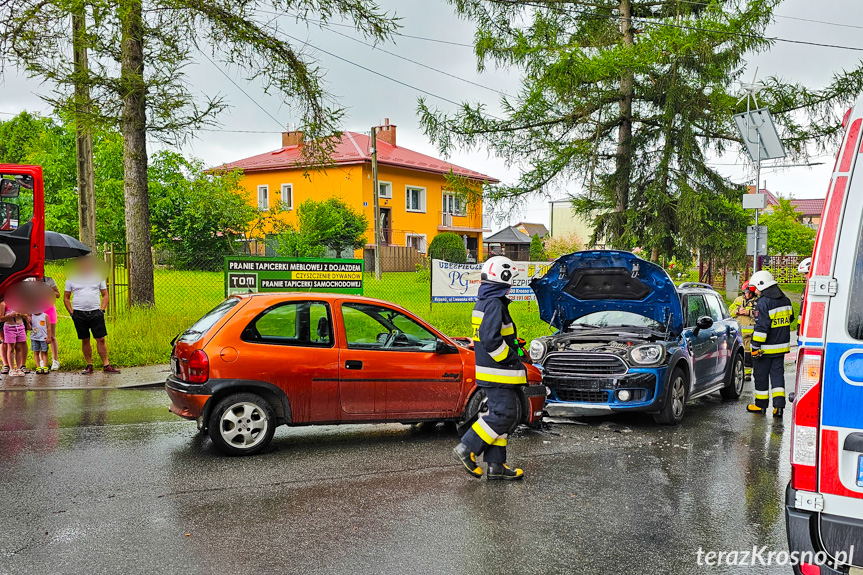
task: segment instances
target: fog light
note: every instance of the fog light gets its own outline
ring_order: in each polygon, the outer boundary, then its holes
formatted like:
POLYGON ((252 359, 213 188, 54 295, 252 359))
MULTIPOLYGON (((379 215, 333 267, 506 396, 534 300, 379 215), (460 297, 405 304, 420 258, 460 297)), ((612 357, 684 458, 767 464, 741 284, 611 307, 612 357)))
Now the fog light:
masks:
POLYGON ((535 413, 534 411, 534 416, 537 417, 541 417, 543 415, 543 411, 536 411, 535 413))
POLYGON ((631 396, 631 395, 630 391, 626 390, 621 390, 619 391, 618 392, 618 397, 620 401, 624 401, 625 402, 629 400, 631 396))

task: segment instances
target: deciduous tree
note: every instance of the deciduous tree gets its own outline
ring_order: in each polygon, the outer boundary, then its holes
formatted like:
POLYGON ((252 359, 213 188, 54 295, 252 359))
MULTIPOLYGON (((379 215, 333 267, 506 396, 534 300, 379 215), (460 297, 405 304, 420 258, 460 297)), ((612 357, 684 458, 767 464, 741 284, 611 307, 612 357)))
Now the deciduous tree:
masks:
POLYGON ((812 255, 816 231, 800 222, 801 215, 795 211, 794 207, 789 199, 780 197, 778 206, 769 214, 762 216, 759 220, 759 224, 767 226, 768 232, 767 240, 768 244, 768 254, 773 255, 785 255, 794 254, 804 256, 812 255))

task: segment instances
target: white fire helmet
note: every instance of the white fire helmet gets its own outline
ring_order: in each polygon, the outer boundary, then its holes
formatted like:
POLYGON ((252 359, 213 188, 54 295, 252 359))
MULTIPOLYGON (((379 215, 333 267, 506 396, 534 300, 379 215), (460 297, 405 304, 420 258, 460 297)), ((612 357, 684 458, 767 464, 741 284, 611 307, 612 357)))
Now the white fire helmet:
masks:
POLYGON ((809 275, 811 266, 812 259, 811 257, 807 257, 799 263, 797 270, 799 274, 805 275, 809 275))
POLYGON ((762 270, 755 273, 750 277, 749 282, 750 286, 754 286, 757 290, 762 291, 777 284, 777 283, 770 271, 762 270))
POLYGON ((515 277, 518 276, 518 271, 514 262, 508 258, 503 256, 495 256, 488 259, 483 265, 481 271, 481 280, 512 285, 515 277))

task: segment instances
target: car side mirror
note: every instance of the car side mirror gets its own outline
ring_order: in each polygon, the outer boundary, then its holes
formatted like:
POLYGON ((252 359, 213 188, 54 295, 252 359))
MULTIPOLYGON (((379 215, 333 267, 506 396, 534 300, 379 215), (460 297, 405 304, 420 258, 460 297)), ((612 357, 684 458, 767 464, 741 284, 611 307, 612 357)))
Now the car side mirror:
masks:
POLYGON ((697 336, 698 332, 701 330, 712 328, 713 324, 713 319, 709 316, 700 316, 696 322, 695 329, 693 334, 697 336))
POLYGON ((0 197, 5 198, 18 198, 20 191, 20 184, 16 180, 9 178, 2 178, 0 181, 0 197))
POLYGON ((458 353, 458 349, 454 346, 441 339, 437 339, 436 343, 435 352, 437 354, 449 354, 458 353))

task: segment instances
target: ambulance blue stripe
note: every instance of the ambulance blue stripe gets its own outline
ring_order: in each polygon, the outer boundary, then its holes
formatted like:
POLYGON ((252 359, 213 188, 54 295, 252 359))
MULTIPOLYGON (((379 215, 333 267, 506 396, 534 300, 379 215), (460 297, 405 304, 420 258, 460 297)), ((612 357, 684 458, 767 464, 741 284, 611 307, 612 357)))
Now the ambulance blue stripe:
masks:
POLYGON ((850 344, 828 343, 825 347, 823 381, 829 383, 822 386, 822 425, 848 428, 863 429, 863 410, 859 409, 863 402, 863 344, 850 344), (840 373, 840 365, 843 355, 850 350, 860 350, 860 354, 855 353, 848 356, 845 361, 844 370, 840 373))

